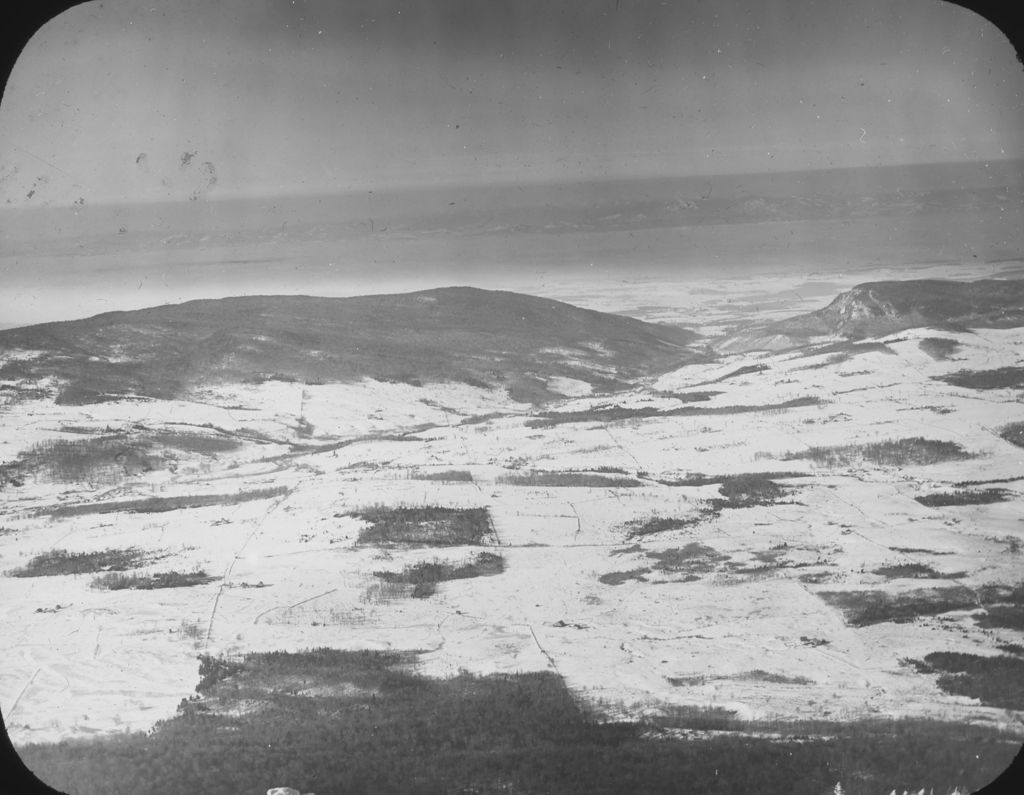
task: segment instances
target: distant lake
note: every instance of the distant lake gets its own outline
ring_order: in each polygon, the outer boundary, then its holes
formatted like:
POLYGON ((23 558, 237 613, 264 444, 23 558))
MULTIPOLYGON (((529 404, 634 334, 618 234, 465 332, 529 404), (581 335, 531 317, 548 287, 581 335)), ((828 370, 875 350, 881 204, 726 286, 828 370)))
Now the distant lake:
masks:
POLYGON ((266 293, 348 295, 463 284, 545 294, 545 283, 589 282, 775 272, 814 274, 932 262, 978 263, 978 277, 990 274, 983 263, 1024 258, 1024 160, 743 175, 371 191, 321 196, 238 198, 192 202, 0 210, 0 326, 20 325, 205 297, 266 293))

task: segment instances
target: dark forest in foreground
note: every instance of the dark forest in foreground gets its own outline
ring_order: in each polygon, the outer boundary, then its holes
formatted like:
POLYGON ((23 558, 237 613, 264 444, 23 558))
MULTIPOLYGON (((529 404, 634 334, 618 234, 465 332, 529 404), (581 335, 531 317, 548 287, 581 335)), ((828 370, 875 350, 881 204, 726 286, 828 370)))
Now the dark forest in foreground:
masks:
POLYGON ((173 795, 200 792, 210 795, 261 792, 272 786, 290 786, 319 795, 362 793, 681 793, 781 792, 815 795, 832 792, 837 781, 847 795, 923 789, 940 794, 978 790, 1006 769, 1017 752, 1019 740, 990 728, 912 719, 803 724, 743 724, 713 710, 680 710, 676 716, 641 723, 601 723, 585 711, 558 677, 548 672, 477 677, 466 673, 441 681, 414 674, 415 653, 318 650, 301 653, 251 654, 239 661, 201 657, 198 694, 180 704, 178 714, 147 733, 24 746, 23 761, 49 784, 71 795, 86 793, 173 795), (673 738, 671 729, 710 728, 718 732, 673 738))

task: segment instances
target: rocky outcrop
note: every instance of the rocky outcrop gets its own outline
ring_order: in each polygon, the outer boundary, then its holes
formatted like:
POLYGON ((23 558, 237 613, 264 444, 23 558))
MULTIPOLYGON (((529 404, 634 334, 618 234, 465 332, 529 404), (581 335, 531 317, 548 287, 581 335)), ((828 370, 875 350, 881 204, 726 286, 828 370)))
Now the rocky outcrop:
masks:
POLYGON ((1016 327, 1024 325, 1024 279, 992 279, 967 282, 948 280, 929 279, 864 283, 840 294, 827 306, 817 311, 745 330, 715 346, 720 351, 778 350, 805 344, 814 337, 840 337, 859 339, 882 336, 911 328, 932 327, 951 329, 1016 327))
POLYGON ((849 337, 868 337, 919 326, 1004 327, 1024 325, 1024 279, 964 281, 932 279, 865 283, 841 294, 825 308, 810 314, 782 322, 782 326, 802 327, 807 326, 821 333, 849 337))

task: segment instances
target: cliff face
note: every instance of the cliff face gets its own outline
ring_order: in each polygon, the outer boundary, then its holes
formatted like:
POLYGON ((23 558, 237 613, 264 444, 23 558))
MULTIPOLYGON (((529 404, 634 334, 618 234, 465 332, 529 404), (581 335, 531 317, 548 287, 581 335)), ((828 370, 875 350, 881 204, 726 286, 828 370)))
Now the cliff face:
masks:
POLYGON ((928 316, 936 314, 922 312, 920 307, 904 301, 899 301, 892 288, 895 283, 871 283, 858 286, 840 295, 828 306, 811 315, 810 322, 819 324, 820 333, 844 336, 871 336, 872 332, 881 333, 928 323, 928 316))
POLYGON ((849 291, 838 296, 826 310, 834 317, 837 326, 843 326, 866 321, 870 319, 895 318, 901 314, 892 301, 886 299, 873 285, 868 284, 856 287, 849 291))
POLYGON ((941 280, 913 280, 864 283, 840 294, 828 306, 816 311, 748 330, 717 346, 719 350, 734 352, 760 349, 777 350, 800 345, 817 336, 835 336, 858 339, 888 334, 911 328, 930 326, 950 328, 1004 328, 1024 325, 1024 279, 990 280, 968 282, 941 280))
POLYGON ((925 325, 973 327, 1008 327, 1024 324, 1024 280, 983 280, 972 282, 961 282, 941 280, 910 280, 868 283, 860 285, 839 296, 828 306, 816 313, 812 313, 828 333, 850 337, 862 337, 925 325))

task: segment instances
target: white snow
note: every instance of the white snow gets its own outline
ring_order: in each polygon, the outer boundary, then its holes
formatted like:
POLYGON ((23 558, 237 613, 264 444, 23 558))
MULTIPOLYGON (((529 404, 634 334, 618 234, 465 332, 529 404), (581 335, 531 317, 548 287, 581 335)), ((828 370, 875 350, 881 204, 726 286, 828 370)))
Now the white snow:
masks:
MULTIPOLYGON (((816 594, 821 591, 1017 584, 1021 579, 1024 529, 1019 510, 1024 480, 1007 480, 1011 502, 932 509, 912 499, 962 481, 1024 478, 1024 451, 998 438, 999 427, 1021 419, 1019 390, 970 391, 932 379, 940 374, 1024 363, 1024 329, 953 333, 922 330, 891 335, 891 353, 862 353, 840 362, 788 354, 732 356, 712 365, 689 366, 618 396, 593 395, 575 378, 552 379, 548 388, 567 396, 556 411, 606 406, 711 409, 774 404, 805 395, 822 399, 821 405, 742 413, 699 413, 526 427, 531 409, 500 392, 455 384, 416 386, 368 381, 317 386, 277 382, 209 388, 180 401, 129 400, 85 406, 55 406, 50 399, 7 404, 1 409, 0 458, 9 463, 38 441, 71 437, 62 427, 196 431, 209 424, 243 441, 235 451, 183 456, 177 471, 153 471, 107 488, 30 480, 5 490, 0 536, 0 571, 8 572, 51 548, 81 551, 136 547, 158 555, 142 571, 203 569, 221 580, 190 588, 108 591, 91 588, 93 574, 24 578, 0 575, 0 627, 7 649, 0 671, 0 707, 15 744, 150 727, 192 692, 198 677, 196 655, 315 647, 424 649, 423 674, 554 669, 584 698, 604 699, 629 716, 678 704, 720 706, 746 717, 824 718, 911 714, 1011 722, 1013 714, 943 693, 899 661, 941 650, 996 654, 996 643, 1024 643, 1020 630, 981 630, 966 613, 855 628, 816 594), (435 558, 464 561, 478 549, 382 549, 356 544, 361 523, 347 513, 378 504, 488 507, 506 565, 503 575, 444 582, 432 598, 382 601, 375 572, 435 558), (865 465, 829 470, 787 452, 912 436, 954 441, 979 456, 970 460, 901 468, 865 465), (658 483, 697 474, 723 475, 754 471, 806 473, 777 481, 791 493, 778 504, 706 513, 719 486, 682 487, 658 483), (246 492, 278 486, 289 491, 267 498, 159 513, 104 513, 54 517, 40 508, 88 501, 246 492), (640 487, 543 487, 506 484, 501 476, 535 470, 597 472, 609 477, 641 477, 640 487), (656 554, 698 542, 727 557, 692 579, 658 568, 656 554), (965 575, 953 580, 892 580, 872 570, 909 561, 965 575), (705 519, 691 526, 630 539, 629 529, 652 517, 705 519), (957 339, 962 349, 949 361, 935 361, 917 346, 928 335, 957 339), (722 391, 707 402, 686 403, 658 394, 692 388, 722 391), (473 483, 415 479, 416 472, 468 470, 473 483), (766 369, 696 387, 752 363, 766 369), (782 565, 767 565, 764 555, 783 544, 782 565), (616 586, 601 576, 640 570, 616 586)), ((789 282, 766 280, 760 288, 778 292, 789 282)))

